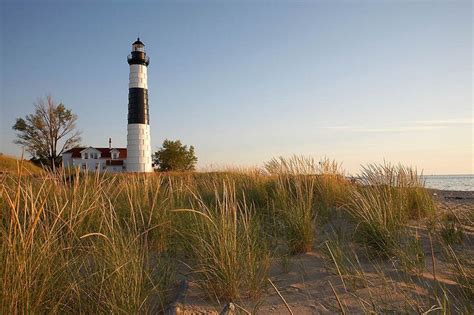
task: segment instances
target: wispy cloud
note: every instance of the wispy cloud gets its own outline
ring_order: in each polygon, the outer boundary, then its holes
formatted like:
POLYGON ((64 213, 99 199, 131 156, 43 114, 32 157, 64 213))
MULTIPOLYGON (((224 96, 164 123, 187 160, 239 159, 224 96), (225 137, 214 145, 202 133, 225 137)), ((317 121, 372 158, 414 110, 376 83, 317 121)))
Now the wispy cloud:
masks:
POLYGON ((438 127, 428 126, 404 127, 382 128, 357 127, 347 126, 332 126, 328 127, 321 127, 324 129, 336 130, 345 131, 355 132, 370 133, 384 133, 399 132, 422 131, 430 130, 439 129, 438 127))
POLYGON ((460 119, 437 120, 428 120, 414 121, 410 123, 422 125, 445 126, 468 125, 472 125, 474 124, 474 120, 471 118, 462 118, 460 119))
POLYGON ((326 126, 320 127, 323 129, 339 131, 357 132, 364 133, 388 133, 409 132, 426 131, 433 130, 463 126, 474 125, 474 119, 449 119, 447 120, 435 120, 417 121, 413 121, 401 122, 397 124, 393 124, 389 127, 354 126, 343 125, 341 126, 326 126))

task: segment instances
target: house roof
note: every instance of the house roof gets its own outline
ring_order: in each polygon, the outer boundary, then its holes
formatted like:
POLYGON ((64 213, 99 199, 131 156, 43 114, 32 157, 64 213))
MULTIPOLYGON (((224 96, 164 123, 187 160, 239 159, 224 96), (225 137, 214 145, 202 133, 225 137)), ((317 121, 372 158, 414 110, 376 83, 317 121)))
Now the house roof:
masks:
MULTIPOLYGON (((101 158, 105 159, 109 158, 110 160, 111 156, 111 151, 119 151, 119 159, 125 159, 127 156, 127 149, 125 148, 111 148, 113 149, 105 148, 98 148, 96 147, 92 149, 99 150, 101 154, 101 158)), ((72 153, 72 158, 81 158, 81 151, 88 148, 89 147, 75 147, 64 152, 63 154, 70 153, 72 153)))
POLYGON ((98 149, 92 147, 88 147, 86 148, 79 153, 83 153, 85 151, 89 151, 101 153, 100 152, 98 149))

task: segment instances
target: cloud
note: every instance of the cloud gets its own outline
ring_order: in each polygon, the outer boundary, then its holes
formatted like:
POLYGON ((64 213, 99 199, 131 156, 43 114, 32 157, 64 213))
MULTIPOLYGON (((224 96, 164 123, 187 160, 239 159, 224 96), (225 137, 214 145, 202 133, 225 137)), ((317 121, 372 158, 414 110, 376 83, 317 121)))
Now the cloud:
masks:
POLYGON ((470 118, 465 119, 461 118, 463 119, 458 119, 438 120, 416 121, 414 121, 411 123, 422 125, 444 126, 451 126, 460 125, 458 126, 467 125, 473 125, 474 123, 474 119, 468 119, 470 118))
POLYGON ((336 130, 355 132, 368 133, 386 133, 401 132, 422 131, 440 129, 440 128, 432 126, 420 126, 404 127, 382 128, 357 127, 345 126, 331 126, 329 127, 322 127, 323 129, 336 130))
POLYGON ((389 127, 385 127, 355 126, 349 126, 345 125, 339 126, 324 126, 320 128, 322 129, 341 131, 355 132, 366 133, 390 133, 411 132, 424 131, 435 130, 454 127, 474 125, 474 119, 449 119, 447 120, 436 120, 416 121, 400 122, 397 126, 389 127))

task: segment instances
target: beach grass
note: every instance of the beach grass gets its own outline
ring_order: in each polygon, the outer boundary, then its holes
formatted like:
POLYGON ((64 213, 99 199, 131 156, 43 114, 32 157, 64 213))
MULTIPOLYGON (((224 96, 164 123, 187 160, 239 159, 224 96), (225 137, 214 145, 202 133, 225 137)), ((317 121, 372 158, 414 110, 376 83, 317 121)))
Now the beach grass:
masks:
POLYGON ((196 277, 196 281, 211 297, 228 301, 232 301, 245 296, 255 297, 260 295, 268 276, 270 257, 265 238, 259 222, 252 209, 243 202, 238 201, 234 184, 224 183, 221 190, 216 188, 215 193, 215 203, 211 205, 206 204, 200 196, 196 195, 193 201, 194 206, 189 209, 175 209, 180 215, 188 217, 188 226, 182 233, 191 255, 190 266, 196 277))
POLYGON ((347 212, 354 218, 358 226, 356 236, 364 243, 370 246, 379 253, 390 255, 399 243, 399 238, 405 224, 411 219, 419 219, 435 213, 435 204, 417 175, 416 170, 399 165, 382 164, 384 165, 370 165, 364 167, 359 180, 362 185, 357 186, 352 189, 346 205, 347 212))
MULTIPOLYGON (((266 163, 264 169, 238 169, 201 173, 126 174, 83 173, 78 170, 47 172, 33 175, 25 165, 19 164, 15 173, 8 172, 0 177, 1 242, 0 249, 0 313, 163 313, 172 301, 179 281, 184 278, 200 287, 210 301, 224 303, 259 299, 266 295, 271 266, 277 263, 289 274, 293 264, 293 257, 309 252, 320 253, 328 270, 339 278, 342 287, 333 287, 335 295, 360 290, 376 290, 373 275, 388 288, 393 285, 394 277, 409 286, 418 286, 432 293, 431 298, 409 297, 403 306, 365 296, 357 298, 361 305, 359 311, 428 311, 434 304, 439 311, 469 311, 473 288, 473 261, 465 253, 464 219, 454 214, 437 218, 435 204, 415 169, 391 164, 369 165, 363 168, 356 182, 347 179, 340 164, 328 159, 317 162, 310 158, 294 156, 288 159, 278 157, 266 163), (428 272, 436 279, 436 265, 441 260, 450 271, 451 279, 457 285, 448 287, 437 280, 427 282, 423 277, 428 272), (427 253, 420 234, 410 226, 425 221, 435 227, 428 229, 434 244, 427 253)), ((347 309, 344 300, 334 301, 334 310, 347 309)), ((399 295, 408 293, 397 287, 399 295)))
POLYGON ((18 159, 14 157, 6 155, 0 153, 0 173, 18 174, 20 167, 22 171, 32 175, 40 175, 44 172, 42 169, 31 162, 23 159, 18 159))

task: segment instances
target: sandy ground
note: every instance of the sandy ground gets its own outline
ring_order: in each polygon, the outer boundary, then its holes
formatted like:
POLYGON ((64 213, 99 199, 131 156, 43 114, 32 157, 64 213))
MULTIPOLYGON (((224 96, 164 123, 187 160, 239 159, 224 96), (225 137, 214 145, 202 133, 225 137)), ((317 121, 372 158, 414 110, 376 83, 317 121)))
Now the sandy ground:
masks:
MULTIPOLYGON (((362 258, 360 266, 364 272, 348 277, 341 278, 333 267, 318 249, 322 244, 316 240, 315 251, 292 257, 286 261, 275 261, 271 267, 270 278, 289 305, 294 314, 340 313, 340 303, 347 313, 361 313, 368 310, 373 310, 371 303, 375 301, 379 307, 378 312, 394 312, 402 310, 410 311, 414 305, 423 305, 425 311, 434 304, 432 291, 426 288, 434 286, 431 250, 428 234, 424 222, 413 222, 410 226, 422 240, 425 257, 425 267, 415 275, 408 272, 402 273, 393 267, 392 263, 385 261, 379 261, 375 264, 362 258)), ((465 237, 463 250, 469 257, 474 257, 474 225, 469 221, 474 211, 474 191, 464 192, 430 190, 436 200, 440 217, 444 213, 454 212, 467 218, 467 223, 464 227, 465 237)), ((188 286, 182 297, 183 306, 178 314, 220 314, 225 305, 211 302, 195 283, 188 282, 188 286)), ((236 301, 237 305, 253 313, 257 310, 257 314, 289 314, 284 302, 270 284, 260 299, 236 301)), ((457 290, 457 284, 450 273, 449 268, 445 268, 439 248, 435 245, 436 280, 448 289, 457 290)), ((247 314, 241 310, 240 314, 247 314)))
POLYGON ((457 211, 472 210, 474 209, 474 191, 450 191, 436 190, 430 189, 437 204, 440 210, 445 210, 452 209, 457 211))

